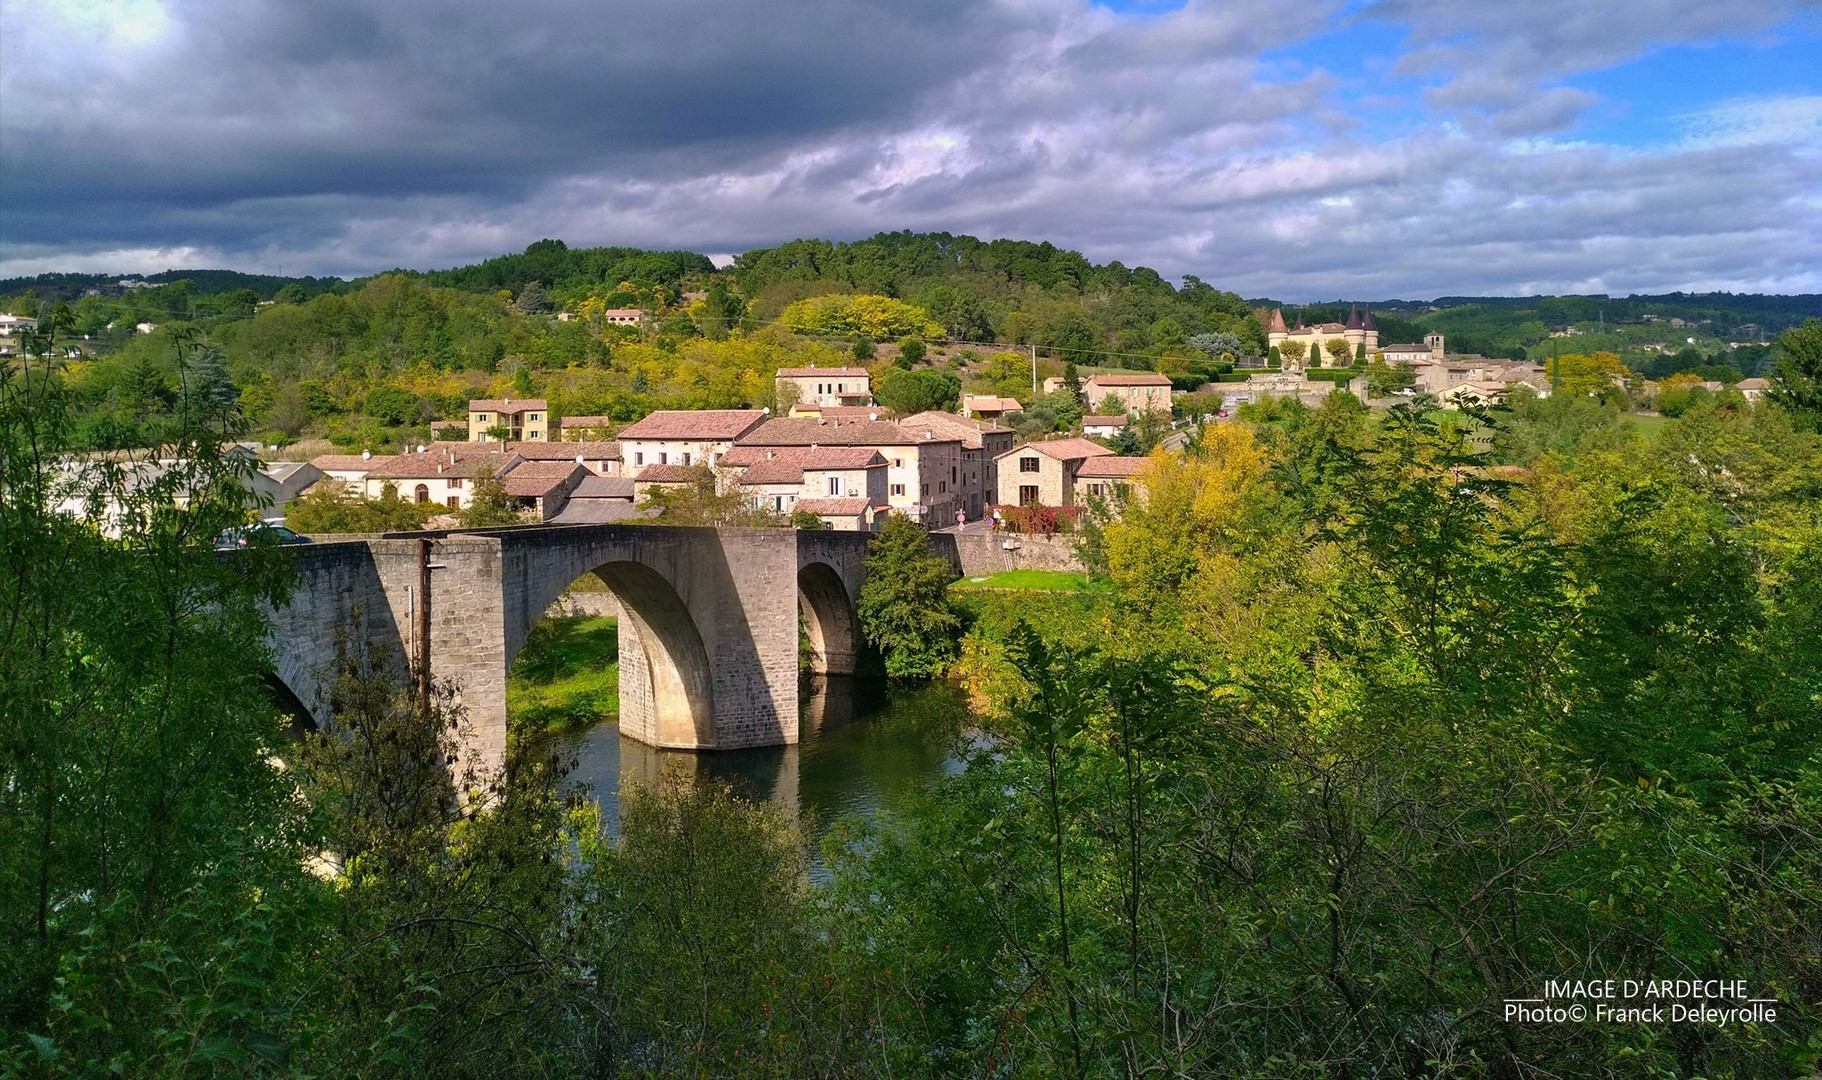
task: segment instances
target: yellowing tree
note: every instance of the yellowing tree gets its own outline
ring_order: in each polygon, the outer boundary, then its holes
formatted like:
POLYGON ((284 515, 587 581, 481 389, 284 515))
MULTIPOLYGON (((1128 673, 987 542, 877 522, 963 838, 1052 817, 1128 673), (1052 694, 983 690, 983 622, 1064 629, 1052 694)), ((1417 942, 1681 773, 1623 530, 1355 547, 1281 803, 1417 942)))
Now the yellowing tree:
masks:
POLYGON ((1572 396, 1600 395, 1622 387, 1629 370, 1614 353, 1596 352, 1589 355, 1573 354, 1557 357, 1551 361, 1549 369, 1555 392, 1572 396))
POLYGON ((828 294, 797 301, 789 305, 779 317, 782 324, 801 333, 847 336, 863 334, 875 339, 897 338, 912 335, 940 338, 945 331, 923 309, 888 296, 828 294))
POLYGON ((1206 429, 1196 457, 1155 449, 1117 520, 1105 526, 1104 543, 1109 572, 1125 599, 1142 612, 1157 612, 1173 603, 1186 584, 1213 560, 1233 557, 1229 552, 1245 531, 1249 499, 1262 482, 1268 465, 1266 454, 1247 427, 1239 424, 1221 424, 1206 429))

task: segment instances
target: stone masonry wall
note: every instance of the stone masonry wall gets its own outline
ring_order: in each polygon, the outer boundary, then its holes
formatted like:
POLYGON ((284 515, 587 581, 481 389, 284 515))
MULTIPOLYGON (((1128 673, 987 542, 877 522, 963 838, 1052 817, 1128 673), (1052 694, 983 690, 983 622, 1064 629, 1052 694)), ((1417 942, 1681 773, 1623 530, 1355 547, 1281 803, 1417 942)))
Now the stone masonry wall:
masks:
POLYGON ((933 547, 941 554, 951 558, 962 577, 975 577, 1008 570, 1027 569, 1081 572, 1085 569, 1075 551, 1073 537, 1065 535, 1046 536, 985 532, 936 534, 932 536, 933 547))

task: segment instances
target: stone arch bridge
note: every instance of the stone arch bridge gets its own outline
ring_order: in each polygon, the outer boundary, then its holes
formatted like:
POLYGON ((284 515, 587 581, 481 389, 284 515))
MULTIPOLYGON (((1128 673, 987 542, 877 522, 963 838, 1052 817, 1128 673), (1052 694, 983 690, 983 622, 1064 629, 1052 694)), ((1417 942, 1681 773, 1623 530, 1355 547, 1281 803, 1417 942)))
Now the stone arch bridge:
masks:
POLYGON ((853 604, 863 577, 867 534, 768 528, 695 528, 640 525, 573 525, 404 534, 295 547, 299 581, 288 606, 272 615, 272 636, 278 677, 319 726, 331 723, 327 692, 338 650, 357 640, 396 660, 400 672, 423 651, 423 580, 429 584, 428 660, 434 679, 455 681, 470 724, 469 762, 490 770, 505 759, 507 672, 539 618, 576 580, 592 571, 616 597, 623 613, 619 626, 621 731, 657 747, 707 749, 781 745, 799 741, 799 616, 807 627, 813 672, 852 674, 860 642, 853 604))

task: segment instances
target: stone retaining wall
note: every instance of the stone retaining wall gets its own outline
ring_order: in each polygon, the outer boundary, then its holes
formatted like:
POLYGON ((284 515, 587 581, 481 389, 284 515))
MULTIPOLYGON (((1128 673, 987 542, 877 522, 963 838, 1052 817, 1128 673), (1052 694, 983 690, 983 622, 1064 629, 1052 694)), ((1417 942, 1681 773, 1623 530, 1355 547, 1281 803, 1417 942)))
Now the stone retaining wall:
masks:
POLYGON ((1084 568, 1074 549, 1074 537, 1066 535, 1046 536, 989 532, 985 533, 945 533, 932 535, 933 545, 938 552, 951 558, 961 576, 974 577, 1008 570, 1025 569, 1082 572, 1084 568))

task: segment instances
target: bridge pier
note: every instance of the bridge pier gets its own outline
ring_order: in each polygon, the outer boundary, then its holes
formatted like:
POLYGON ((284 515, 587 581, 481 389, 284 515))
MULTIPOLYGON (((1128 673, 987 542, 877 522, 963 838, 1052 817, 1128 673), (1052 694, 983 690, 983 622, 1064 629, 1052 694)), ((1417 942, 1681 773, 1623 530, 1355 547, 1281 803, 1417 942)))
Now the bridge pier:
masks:
MULTIPOLYGON (((608 586, 620 607, 621 730, 655 747, 698 750, 794 744, 800 737, 798 694, 799 618, 807 628, 814 671, 851 674, 859 646, 853 604, 864 570, 866 534, 767 529, 702 529, 654 526, 543 526, 433 534, 433 562, 430 656, 433 678, 454 683, 467 716, 467 761, 487 773, 504 763, 507 735, 506 672, 539 619, 576 579, 592 571, 608 586)), ((300 585, 288 608, 273 615, 273 637, 279 676, 322 724, 330 723, 325 692, 336 639, 363 640, 400 659, 414 655, 419 535, 298 547, 300 585)))

